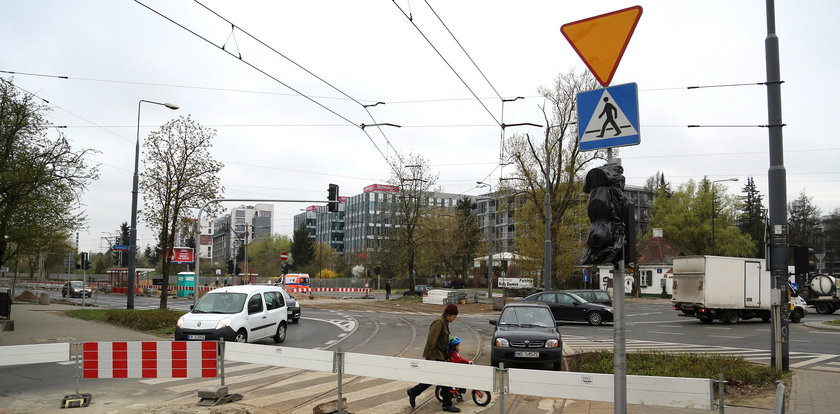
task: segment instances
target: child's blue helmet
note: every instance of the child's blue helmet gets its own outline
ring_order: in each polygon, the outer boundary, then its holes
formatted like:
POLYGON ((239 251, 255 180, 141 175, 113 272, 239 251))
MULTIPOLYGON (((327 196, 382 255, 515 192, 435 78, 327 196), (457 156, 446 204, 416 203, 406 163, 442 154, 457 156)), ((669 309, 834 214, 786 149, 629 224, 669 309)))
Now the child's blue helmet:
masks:
POLYGON ((449 342, 448 347, 450 350, 454 350, 455 347, 463 341, 458 337, 451 336, 449 342))

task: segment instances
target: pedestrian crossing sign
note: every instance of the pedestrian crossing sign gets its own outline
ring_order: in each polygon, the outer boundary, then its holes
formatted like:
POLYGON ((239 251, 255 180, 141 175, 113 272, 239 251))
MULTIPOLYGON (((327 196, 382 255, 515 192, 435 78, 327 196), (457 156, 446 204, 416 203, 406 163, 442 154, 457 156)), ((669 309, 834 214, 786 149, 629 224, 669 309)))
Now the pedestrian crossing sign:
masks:
POLYGON ((584 151, 623 146, 636 145, 640 144, 640 134, 638 108, 638 88, 636 82, 578 93, 577 98, 578 124, 578 141, 580 150, 584 151))

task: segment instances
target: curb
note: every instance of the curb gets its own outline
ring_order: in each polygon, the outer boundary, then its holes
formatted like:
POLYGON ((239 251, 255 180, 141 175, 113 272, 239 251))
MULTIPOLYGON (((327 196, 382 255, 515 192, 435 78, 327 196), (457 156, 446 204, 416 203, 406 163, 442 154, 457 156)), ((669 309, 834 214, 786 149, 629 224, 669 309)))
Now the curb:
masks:
POLYGON ((804 324, 806 327, 823 330, 840 331, 840 325, 833 325, 826 322, 805 322, 804 324))

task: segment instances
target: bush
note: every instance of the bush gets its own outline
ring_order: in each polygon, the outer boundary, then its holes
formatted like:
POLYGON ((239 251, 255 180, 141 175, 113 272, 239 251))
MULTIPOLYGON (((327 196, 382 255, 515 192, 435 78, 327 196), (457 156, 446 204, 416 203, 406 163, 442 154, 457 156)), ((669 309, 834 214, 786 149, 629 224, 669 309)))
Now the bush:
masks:
MULTIPOLYGON (((765 386, 772 385, 778 380, 782 380, 783 372, 778 369, 748 362, 742 357, 708 354, 670 354, 659 352, 627 353, 627 375, 636 375, 718 379, 720 373, 723 373, 728 387, 757 386, 765 386)), ((571 356, 568 360, 569 370, 577 372, 608 373, 613 373, 613 353, 608 351, 599 351, 571 356)))
POLYGON ((173 333, 178 318, 185 312, 166 309, 139 310, 133 309, 81 309, 68 311, 65 313, 69 316, 81 319, 99 321, 131 329, 166 335, 173 333))

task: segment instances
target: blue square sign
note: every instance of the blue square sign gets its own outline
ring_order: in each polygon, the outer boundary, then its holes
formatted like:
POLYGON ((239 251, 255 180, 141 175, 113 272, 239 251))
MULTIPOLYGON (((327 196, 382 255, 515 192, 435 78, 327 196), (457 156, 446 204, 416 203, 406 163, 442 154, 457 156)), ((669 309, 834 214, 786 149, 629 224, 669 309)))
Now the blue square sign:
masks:
POLYGON ((583 151, 622 146, 635 145, 640 144, 640 135, 638 101, 638 90, 636 82, 578 93, 577 98, 578 122, 578 136, 579 148, 583 151))

